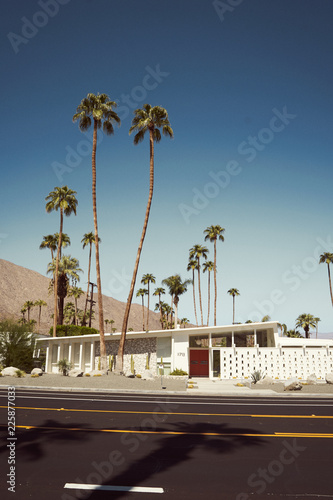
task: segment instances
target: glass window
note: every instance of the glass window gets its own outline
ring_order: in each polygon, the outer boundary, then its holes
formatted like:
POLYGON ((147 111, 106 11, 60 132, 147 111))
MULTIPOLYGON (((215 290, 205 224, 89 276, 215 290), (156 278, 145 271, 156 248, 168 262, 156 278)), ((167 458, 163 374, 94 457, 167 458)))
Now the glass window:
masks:
POLYGON ((218 350, 213 350, 213 375, 214 377, 218 377, 221 375, 220 366, 220 351, 218 350))
POLYGON ((208 335, 200 335, 198 336, 190 336, 189 340, 189 344, 190 348, 208 348, 209 346, 209 339, 208 335))
POLYGON ((232 336, 231 332, 229 333, 218 333, 212 334, 211 339, 212 343, 212 347, 232 347, 232 336))

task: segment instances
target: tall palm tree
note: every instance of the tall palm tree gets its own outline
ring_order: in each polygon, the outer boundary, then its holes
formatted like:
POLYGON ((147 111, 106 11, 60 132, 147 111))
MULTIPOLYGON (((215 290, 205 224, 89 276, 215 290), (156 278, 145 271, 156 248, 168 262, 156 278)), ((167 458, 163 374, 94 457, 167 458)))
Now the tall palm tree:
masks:
POLYGON ((69 288, 69 278, 73 278, 77 281, 79 281, 79 272, 83 272, 81 268, 79 268, 79 261, 75 258, 70 256, 64 255, 58 263, 58 274, 56 271, 57 262, 53 261, 48 266, 47 273, 52 273, 54 276, 54 282, 53 284, 55 292, 58 298, 59 320, 59 324, 62 325, 63 323, 64 305, 64 300, 68 294, 69 288))
POLYGON ((223 242, 224 238, 223 233, 226 230, 219 225, 213 225, 208 227, 204 231, 205 235, 205 241, 208 240, 214 243, 214 288, 215 292, 214 303, 214 326, 216 326, 216 321, 217 299, 217 270, 216 245, 217 239, 223 242))
POLYGON ((62 243, 63 225, 63 216, 70 216, 73 212, 76 216, 76 209, 78 202, 75 196, 77 194, 76 191, 70 189, 66 186, 61 187, 55 187, 45 199, 47 201, 46 208, 47 213, 60 210, 60 224, 59 237, 54 274, 54 306, 53 329, 53 336, 56 336, 57 316, 57 300, 58 280, 58 276, 60 255, 60 251, 62 243))
POLYGON ((189 258, 193 260, 193 258, 197 260, 198 282, 199 299, 199 303, 201 316, 201 324, 203 327, 203 318, 202 301, 201 294, 200 273, 200 259, 201 257, 205 259, 207 259, 208 250, 207 247, 197 244, 195 244, 189 251, 189 258))
POLYGON ((314 320, 316 324, 316 338, 318 338, 318 323, 322 320, 318 317, 315 317, 314 320))
POLYGON ((304 313, 300 315, 299 315, 297 319, 296 320, 296 324, 295 325, 297 329, 299 327, 304 329, 305 335, 306 338, 310 338, 310 334, 309 332, 310 328, 316 328, 317 325, 321 318, 317 318, 310 314, 306 314, 304 313))
POLYGON ((196 326, 198 326, 197 312, 196 309, 195 290, 195 270, 198 270, 198 263, 196 259, 190 259, 188 263, 187 270, 188 271, 192 270, 192 274, 193 292, 193 297, 194 311, 196 323, 196 326))
POLYGON ((141 288, 137 291, 136 296, 139 297, 141 296, 142 300, 142 307, 143 325, 143 331, 145 331, 145 327, 144 312, 144 296, 148 294, 148 290, 143 288, 141 288))
POLYGON ((319 263, 326 263, 328 267, 328 272, 329 286, 331 299, 332 307, 333 305, 333 298, 332 287, 330 271, 330 264, 333 264, 333 253, 329 253, 328 252, 324 253, 320 256, 319 263))
POLYGON ((23 308, 25 308, 27 312, 28 317, 27 320, 29 324, 30 318, 30 311, 35 305, 36 304, 32 301, 28 300, 23 304, 23 308))
MULTIPOLYGON (((179 297, 187 291, 188 285, 192 284, 192 280, 186 280, 183 282, 179 274, 176 274, 165 279, 161 282, 169 287, 169 292, 173 300, 175 315, 174 324, 176 330, 178 322, 178 309, 179 297)), ((172 319, 171 322, 172 323, 172 319)))
POLYGON ((39 308, 38 313, 38 334, 40 331, 41 313, 42 307, 47 306, 47 304, 44 300, 40 299, 34 302, 34 306, 38 307, 39 308))
POLYGON ((239 290, 235 288, 230 288, 227 293, 231 296, 233 297, 233 320, 232 324, 235 324, 235 296, 239 296, 240 295, 239 290))
POLYGON ((120 118, 114 110, 117 105, 114 101, 110 101, 106 94, 97 94, 89 93, 81 102, 77 108, 76 113, 73 117, 73 122, 79 120, 79 129, 83 132, 88 130, 93 122, 92 169, 92 188, 93 210, 95 239, 96 257, 96 273, 98 296, 99 320, 100 347, 101 365, 102 370, 107 370, 106 348, 104 334, 103 307, 100 270, 99 247, 98 227, 97 220, 96 185, 96 160, 97 138, 97 132, 102 126, 104 132, 108 135, 112 135, 114 131, 113 123, 120 125, 120 118))
POLYGON ((141 280, 141 284, 147 285, 148 289, 148 297, 147 316, 147 330, 149 330, 149 311, 150 293, 150 283, 151 283, 155 284, 156 280, 156 278, 151 274, 144 274, 141 280))
POLYGON ((203 264, 203 272, 204 274, 207 270, 208 272, 208 303, 207 322, 207 327, 209 324, 210 306, 210 274, 213 269, 214 271, 214 262, 210 261, 205 261, 203 264))
POLYGON ((158 296, 159 300, 158 306, 159 305, 158 309, 160 312, 160 320, 162 330, 163 328, 163 317, 161 305, 161 295, 164 295, 165 293, 165 289, 161 287, 157 287, 153 293, 154 296, 158 296))
POLYGON ((151 205, 153 195, 154 181, 154 142, 159 142, 161 139, 160 127, 162 130, 162 134, 171 138, 173 137, 173 131, 170 125, 167 111, 163 108, 159 106, 152 107, 148 104, 144 104, 142 109, 137 109, 133 112, 135 113, 129 133, 136 132, 134 139, 134 144, 136 145, 142 142, 147 131, 149 132, 150 154, 150 172, 149 193, 143 228, 137 252, 130 289, 127 301, 123 322, 121 336, 118 353, 119 360, 117 360, 118 367, 117 371, 123 372, 123 359, 125 342, 127 327, 131 305, 142 248, 147 228, 151 205))
POLYGON ((187 324, 191 323, 190 322, 189 319, 185 318, 183 318, 180 320, 180 324, 183 325, 184 330, 185 329, 187 324))
POLYGON ((77 325, 78 323, 77 318, 78 320, 78 316, 77 312, 78 310, 77 303, 78 299, 85 293, 81 288, 76 286, 73 286, 69 289, 68 294, 69 298, 70 296, 74 298, 74 324, 77 325))
MULTIPOLYGON (((92 244, 95 243, 95 236, 93 232, 88 232, 90 233, 85 233, 82 240, 81 239, 81 243, 83 243, 83 250, 88 244, 89 246, 89 250, 88 271, 88 283, 87 288, 85 305, 83 319, 83 325, 87 324, 86 323, 87 306, 89 297, 90 277, 91 266, 92 244)), ((99 242, 100 244, 101 240, 99 237, 99 242)))
POLYGON ((43 236, 43 240, 39 247, 39 249, 49 248, 51 252, 51 260, 55 259, 54 258, 54 252, 57 250, 58 242, 54 234, 52 235, 50 234, 46 236, 43 236))

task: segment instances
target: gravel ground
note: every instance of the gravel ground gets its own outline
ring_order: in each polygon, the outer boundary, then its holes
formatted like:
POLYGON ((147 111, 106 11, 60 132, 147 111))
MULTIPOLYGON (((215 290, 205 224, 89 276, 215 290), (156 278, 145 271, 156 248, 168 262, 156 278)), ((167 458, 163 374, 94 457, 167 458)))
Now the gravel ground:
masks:
MULTIPOLYGON (((130 378, 112 373, 110 374, 101 376, 79 377, 71 377, 55 374, 44 374, 37 378, 28 375, 20 378, 8 376, 0 377, 0 386, 16 386, 39 387, 91 389, 125 390, 152 391, 158 391, 162 389, 161 377, 156 377, 152 380, 144 380, 137 378, 130 378)), ((186 391, 186 380, 163 377, 163 386, 168 391, 186 391)))
POLYGON ((293 391, 284 391, 284 384, 280 382, 277 382, 273 384, 252 384, 251 389, 259 390, 264 389, 269 389, 274 391, 278 393, 287 393, 322 394, 333 394, 333 385, 325 382, 320 382, 316 384, 310 385, 303 385, 301 390, 293 391))

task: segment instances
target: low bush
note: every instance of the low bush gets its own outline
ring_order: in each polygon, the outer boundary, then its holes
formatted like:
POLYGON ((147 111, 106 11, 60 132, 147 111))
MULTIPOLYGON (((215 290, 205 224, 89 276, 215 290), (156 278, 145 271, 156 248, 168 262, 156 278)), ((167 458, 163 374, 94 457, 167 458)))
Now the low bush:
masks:
POLYGON ((33 359, 33 354, 35 342, 35 337, 29 330, 28 325, 21 325, 12 320, 6 320, 1 322, 0 323, 0 358, 4 366, 14 366, 21 370, 29 372, 32 370, 34 364, 33 359))
POLYGON ((173 372, 170 373, 170 375, 175 376, 187 376, 188 374, 187 372, 181 369, 174 369, 173 372))
MULTIPOLYGON (((82 326, 74 325, 57 325, 56 332, 56 336, 59 337, 69 336, 90 335, 96 334, 100 333, 96 329, 82 326)), ((53 327, 50 327, 49 333, 52 337, 53 333, 53 327)))
POLYGON ((261 380, 265 378, 265 374, 259 370, 255 370, 251 375, 252 381, 255 385, 259 380, 261 380))
POLYGON ((22 370, 17 369, 15 373, 16 373, 16 377, 19 378, 25 377, 26 373, 22 370))

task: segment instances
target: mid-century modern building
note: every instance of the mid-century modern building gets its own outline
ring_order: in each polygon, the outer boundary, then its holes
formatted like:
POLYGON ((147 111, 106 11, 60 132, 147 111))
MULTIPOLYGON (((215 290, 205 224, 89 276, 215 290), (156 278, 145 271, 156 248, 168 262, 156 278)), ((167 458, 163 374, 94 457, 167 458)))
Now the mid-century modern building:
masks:
MULTIPOLYGON (((190 376, 227 379, 250 377, 254 370, 260 370, 272 378, 287 379, 295 376, 304 380, 314 372, 319 379, 324 379, 326 374, 333 371, 333 340, 296 338, 290 338, 279 336, 279 322, 271 322, 209 327, 201 327, 143 332, 128 332, 126 337, 124 361, 124 372, 131 372, 131 363, 138 375, 148 367, 153 373, 158 374, 162 362, 165 376, 175 369, 181 369, 187 372, 190 376)), ((99 335, 92 335, 48 338, 38 340, 38 345, 46 347, 46 361, 45 372, 58 372, 57 361, 66 358, 85 373, 98 368, 100 355, 99 335)), ((109 365, 116 364, 120 333, 104 334, 109 365)))

